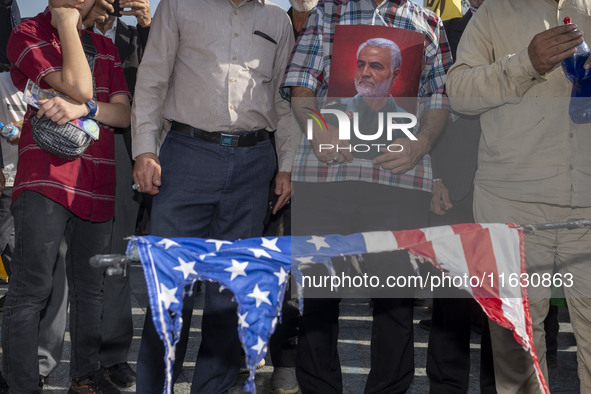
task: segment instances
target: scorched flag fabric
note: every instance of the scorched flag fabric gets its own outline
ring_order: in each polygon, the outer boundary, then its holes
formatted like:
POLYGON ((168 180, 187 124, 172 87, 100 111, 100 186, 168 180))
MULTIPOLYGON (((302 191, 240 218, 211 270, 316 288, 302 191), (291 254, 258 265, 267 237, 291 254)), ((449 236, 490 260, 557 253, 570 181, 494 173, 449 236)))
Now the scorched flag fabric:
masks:
POLYGON ((244 390, 255 392, 254 379, 255 367, 266 354, 268 341, 278 321, 288 276, 291 271, 300 288, 302 283, 299 268, 304 264, 324 264, 332 271, 331 258, 401 250, 407 250, 414 260, 428 262, 452 277, 467 277, 482 278, 478 285, 467 283, 461 287, 472 295, 491 319, 514 332, 515 339, 532 355, 541 390, 550 393, 543 377, 533 346, 532 328, 526 287, 503 285, 499 281, 499 274, 518 275, 525 272, 525 259, 522 230, 515 224, 464 224, 395 232, 383 231, 341 235, 256 238, 233 241, 187 238, 166 239, 152 236, 132 237, 128 249, 128 255, 136 248, 144 269, 155 327, 165 345, 167 366, 165 392, 171 392, 171 377, 175 345, 180 337, 182 301, 185 294, 197 280, 211 280, 217 282, 234 293, 238 308, 238 333, 245 352, 250 374, 244 390))

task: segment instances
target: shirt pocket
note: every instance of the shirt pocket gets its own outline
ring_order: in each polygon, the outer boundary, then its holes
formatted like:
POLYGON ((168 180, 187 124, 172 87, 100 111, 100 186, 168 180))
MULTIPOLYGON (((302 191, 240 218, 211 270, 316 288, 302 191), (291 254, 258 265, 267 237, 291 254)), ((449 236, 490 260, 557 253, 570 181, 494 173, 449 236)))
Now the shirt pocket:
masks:
POLYGON ((246 61, 245 63, 248 70, 261 75, 266 80, 270 81, 273 77, 273 73, 275 54, 277 50, 277 44, 275 39, 270 35, 260 30, 256 30, 252 33, 248 52, 245 57, 246 61))

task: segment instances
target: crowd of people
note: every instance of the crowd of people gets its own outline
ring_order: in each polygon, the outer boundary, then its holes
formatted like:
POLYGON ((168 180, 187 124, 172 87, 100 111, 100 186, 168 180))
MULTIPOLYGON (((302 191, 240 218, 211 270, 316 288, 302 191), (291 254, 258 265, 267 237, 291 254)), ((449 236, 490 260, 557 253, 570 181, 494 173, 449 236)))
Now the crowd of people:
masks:
MULTIPOLYGON (((310 235, 385 230, 403 230, 471 222, 544 223, 591 217, 591 136, 588 124, 575 124, 567 114, 572 85, 560 67, 591 30, 591 4, 584 0, 472 0, 464 17, 443 21, 433 12, 409 0, 292 0, 289 12, 265 0, 161 0, 153 16, 147 0, 49 0, 47 9, 35 17, 21 21, 16 0, 1 0, 3 33, 0 86, 3 103, 0 121, 16 124, 22 133, 0 142, 0 253, 10 275, 2 322, 3 391, 13 393, 38 393, 60 359, 69 304, 71 342, 70 393, 115 393, 134 384, 138 393, 161 393, 164 388, 164 347, 154 327, 150 309, 146 313, 136 371, 129 366, 128 353, 133 335, 129 276, 109 276, 88 262, 96 254, 125 253, 125 237, 143 231, 162 237, 191 237, 229 240, 279 234, 310 235), (335 38, 344 25, 384 26, 420 33, 424 40, 417 74, 417 122, 410 136, 402 132, 387 136, 376 153, 358 152, 335 125, 310 122, 308 115, 334 103, 328 96, 335 38), (78 119, 98 122, 100 134, 76 159, 59 157, 39 142, 39 119, 50 121, 55 129, 78 119), (32 85, 61 93, 26 106, 19 94, 32 85), (268 216, 282 217, 282 226, 265 227, 268 216), (136 27, 123 23, 122 14, 136 18, 136 27), (567 16, 575 23, 561 24, 567 16)), ((538 393, 540 388, 531 355, 516 343, 511 332, 486 318, 473 300, 455 288, 440 288, 434 294, 427 366, 431 394, 468 392, 470 331, 475 320, 482 325, 480 388, 485 393, 538 393)), ((343 383, 338 348, 340 298, 307 292, 301 317, 293 300, 284 300, 284 318, 270 344, 273 366, 271 394, 343 393, 343 383)), ((244 361, 237 333, 238 318, 232 292, 208 281, 205 285, 200 345, 188 342, 195 292, 188 292, 183 302, 183 327, 174 360, 173 381, 179 377, 188 346, 199 346, 191 393, 230 393, 244 361)), ((580 393, 591 393, 591 323, 591 250, 586 230, 556 229, 524 236, 528 273, 573 275, 573 285, 563 288, 576 340, 580 393)), ((405 393, 414 378, 413 325, 413 288, 401 288, 372 296, 371 363, 364 393, 405 393)), ((403 45, 384 33, 355 44, 355 64, 351 69, 356 95, 341 102, 360 142, 359 124, 369 132, 382 125, 374 115, 383 112, 407 113, 401 99, 390 94, 404 74, 403 45)), ((397 276, 414 274, 406 252, 389 252, 334 262, 338 269, 397 276)), ((528 287, 535 348, 547 381, 545 321, 549 311, 550 285, 528 287)), ((310 275, 327 275, 323 265, 308 266, 310 275)))

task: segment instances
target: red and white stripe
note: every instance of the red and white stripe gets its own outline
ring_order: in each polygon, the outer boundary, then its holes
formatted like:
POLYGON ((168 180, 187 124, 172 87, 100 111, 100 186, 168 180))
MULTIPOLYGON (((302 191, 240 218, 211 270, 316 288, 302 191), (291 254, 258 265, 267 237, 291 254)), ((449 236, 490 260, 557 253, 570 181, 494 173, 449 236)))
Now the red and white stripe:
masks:
POLYGON ((476 277, 483 282, 481 286, 463 288, 475 298, 489 318, 505 328, 512 330, 518 343, 532 355, 541 391, 549 394, 549 388, 543 376, 533 344, 533 333, 527 293, 527 288, 509 285, 509 274, 519 275, 526 272, 522 230, 515 224, 465 224, 435 227, 422 229, 390 232, 386 231, 362 233, 368 254, 404 249, 422 261, 428 261, 439 269, 448 271, 449 275, 462 277, 467 274, 471 277, 476 277), (503 288, 499 282, 499 273, 504 273, 505 278, 503 288), (491 275, 494 280, 491 287, 491 275))

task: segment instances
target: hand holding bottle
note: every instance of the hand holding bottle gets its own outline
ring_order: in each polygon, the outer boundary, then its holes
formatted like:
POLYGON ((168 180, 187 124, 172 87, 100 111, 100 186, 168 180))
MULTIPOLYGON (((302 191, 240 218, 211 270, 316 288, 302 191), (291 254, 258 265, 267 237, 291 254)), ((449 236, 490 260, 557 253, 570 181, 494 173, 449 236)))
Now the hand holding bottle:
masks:
POLYGON ((0 135, 5 138, 8 139, 14 137, 20 133, 20 129, 16 126, 10 123, 4 124, 0 121, 0 135))
MULTIPOLYGON (((573 84, 569 109, 569 114, 573 122, 578 123, 584 123, 591 122, 591 62, 590 49, 584 40, 575 47, 575 53, 562 61, 562 66, 566 76, 573 84)), ((566 17, 563 21, 565 25, 572 25, 571 17, 566 17)))

